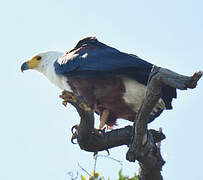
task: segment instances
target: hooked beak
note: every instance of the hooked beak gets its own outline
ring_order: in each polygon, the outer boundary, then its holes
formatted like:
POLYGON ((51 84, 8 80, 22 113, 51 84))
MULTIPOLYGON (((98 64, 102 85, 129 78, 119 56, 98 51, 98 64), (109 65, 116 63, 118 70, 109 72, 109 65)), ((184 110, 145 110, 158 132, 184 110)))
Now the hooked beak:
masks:
POLYGON ((27 63, 28 62, 24 62, 21 66, 21 70, 22 72, 28 69, 29 69, 29 67, 27 63))

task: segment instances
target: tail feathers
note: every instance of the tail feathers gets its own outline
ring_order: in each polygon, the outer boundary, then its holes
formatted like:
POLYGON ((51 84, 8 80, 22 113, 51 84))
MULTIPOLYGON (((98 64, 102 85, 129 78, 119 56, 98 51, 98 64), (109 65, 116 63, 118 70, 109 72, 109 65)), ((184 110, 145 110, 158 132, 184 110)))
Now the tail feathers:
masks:
POLYGON ((171 105, 173 98, 177 98, 177 94, 176 89, 169 86, 164 86, 162 90, 163 95, 162 95, 161 99, 162 99, 164 103, 164 107, 162 106, 160 106, 161 101, 158 102, 160 103, 158 103, 153 110, 150 115, 149 120, 148 122, 150 123, 151 122, 156 118, 162 113, 164 109, 168 109, 168 110, 172 109, 172 103, 171 105), (159 106, 160 107, 156 107, 158 104, 159 106))

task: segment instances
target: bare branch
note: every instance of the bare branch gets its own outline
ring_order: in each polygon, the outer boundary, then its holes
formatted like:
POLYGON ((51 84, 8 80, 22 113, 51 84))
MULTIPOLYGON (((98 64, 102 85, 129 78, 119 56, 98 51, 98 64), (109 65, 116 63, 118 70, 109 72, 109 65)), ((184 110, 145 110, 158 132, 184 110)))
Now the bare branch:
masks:
POLYGON ((181 75, 167 69, 161 68, 155 66, 152 71, 150 75, 149 82, 147 86, 147 90, 142 104, 137 115, 136 120, 134 123, 134 127, 129 126, 119 129, 113 130, 109 132, 105 132, 100 130, 94 129, 94 113, 87 103, 84 98, 75 96, 73 93, 67 91, 63 91, 60 97, 64 99, 63 104, 66 106, 67 102, 73 105, 76 109, 81 117, 80 124, 73 127, 72 130, 76 129, 73 133, 72 139, 76 139, 81 149, 91 152, 96 152, 105 150, 122 145, 130 146, 129 150, 126 155, 127 160, 134 162, 136 160, 138 160, 140 165, 141 170, 139 176, 139 180, 161 180, 163 179, 160 172, 162 167, 165 162, 162 157, 160 153, 160 148, 155 144, 166 138, 162 131, 148 130, 147 127, 149 116, 153 108, 161 96, 162 91, 162 87, 166 85, 183 90, 185 90, 188 88, 195 88, 199 79, 203 76, 201 71, 194 73, 194 75, 190 77, 181 75))

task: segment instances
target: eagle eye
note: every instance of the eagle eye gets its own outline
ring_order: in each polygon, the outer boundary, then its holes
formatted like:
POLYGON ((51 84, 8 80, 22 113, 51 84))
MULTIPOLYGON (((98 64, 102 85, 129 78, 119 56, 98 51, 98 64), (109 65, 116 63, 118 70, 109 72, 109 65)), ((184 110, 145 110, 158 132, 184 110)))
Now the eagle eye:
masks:
POLYGON ((39 56, 36 57, 37 60, 41 60, 41 57, 39 56))

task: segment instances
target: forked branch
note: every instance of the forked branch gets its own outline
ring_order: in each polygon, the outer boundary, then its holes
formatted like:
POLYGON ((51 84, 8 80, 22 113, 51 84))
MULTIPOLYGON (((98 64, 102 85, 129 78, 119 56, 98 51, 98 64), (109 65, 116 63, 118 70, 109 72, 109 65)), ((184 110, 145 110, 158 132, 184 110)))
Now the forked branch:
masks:
POLYGON ((138 159, 141 169, 139 179, 142 180, 159 180, 163 179, 160 172, 163 165, 164 161, 161 156, 160 151, 156 143, 159 142, 165 138, 165 135, 161 132, 153 130, 147 130, 147 124, 149 117, 149 115, 155 105, 159 99, 161 95, 162 87, 166 85, 182 90, 186 90, 188 88, 195 88, 199 79, 203 76, 201 71, 194 73, 194 75, 190 77, 181 75, 167 69, 162 68, 158 67, 154 67, 152 72, 151 72, 144 100, 137 115, 136 120, 134 123, 134 128, 130 126, 127 126, 124 128, 113 130, 109 132, 99 131, 101 130, 94 129, 94 113, 87 103, 83 97, 77 97, 72 93, 67 91, 63 91, 60 97, 64 100, 63 103, 65 106, 68 103, 72 104, 77 110, 81 118, 79 125, 74 126, 73 131, 74 129, 72 140, 76 139, 81 149, 91 152, 96 152, 104 150, 122 145, 126 145, 130 146, 129 150, 126 155, 127 160, 133 162, 138 159))

